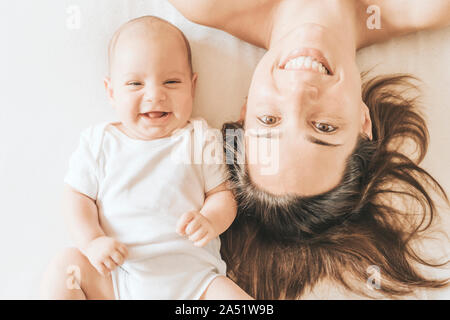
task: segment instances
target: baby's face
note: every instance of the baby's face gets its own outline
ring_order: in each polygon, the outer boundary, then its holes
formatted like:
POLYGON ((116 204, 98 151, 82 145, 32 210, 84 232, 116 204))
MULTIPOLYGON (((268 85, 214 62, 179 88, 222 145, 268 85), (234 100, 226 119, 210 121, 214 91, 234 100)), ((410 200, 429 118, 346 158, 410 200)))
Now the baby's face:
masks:
POLYGON ((181 35, 174 29, 168 26, 154 27, 136 27, 130 30, 124 30, 117 42, 111 68, 111 78, 105 79, 105 84, 109 98, 116 109, 121 122, 119 128, 131 138, 149 140, 170 136, 173 131, 186 125, 188 120, 191 116, 196 79, 196 75, 191 74, 191 70, 188 62, 186 46, 181 35))

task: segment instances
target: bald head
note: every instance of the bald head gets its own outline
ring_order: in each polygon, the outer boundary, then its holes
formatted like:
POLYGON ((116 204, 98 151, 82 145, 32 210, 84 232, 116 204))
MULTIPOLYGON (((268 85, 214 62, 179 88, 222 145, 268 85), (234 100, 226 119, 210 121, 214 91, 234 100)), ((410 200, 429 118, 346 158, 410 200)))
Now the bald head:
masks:
POLYGON ((110 76, 115 57, 117 48, 124 39, 137 33, 144 34, 150 36, 153 34, 160 32, 172 32, 177 34, 186 49, 186 56, 192 74, 193 73, 192 62, 191 49, 188 41, 184 34, 177 27, 165 20, 154 16, 145 16, 133 19, 122 25, 114 34, 109 44, 108 51, 108 69, 110 76))

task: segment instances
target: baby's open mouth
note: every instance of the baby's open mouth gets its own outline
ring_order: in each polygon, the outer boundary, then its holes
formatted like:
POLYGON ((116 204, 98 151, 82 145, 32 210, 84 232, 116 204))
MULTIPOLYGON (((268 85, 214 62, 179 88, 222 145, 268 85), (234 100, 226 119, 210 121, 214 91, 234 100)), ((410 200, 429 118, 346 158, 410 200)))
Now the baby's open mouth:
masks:
POLYGON ((141 115, 152 119, 161 118, 166 117, 169 113, 170 112, 155 111, 151 111, 153 112, 142 113, 141 115))

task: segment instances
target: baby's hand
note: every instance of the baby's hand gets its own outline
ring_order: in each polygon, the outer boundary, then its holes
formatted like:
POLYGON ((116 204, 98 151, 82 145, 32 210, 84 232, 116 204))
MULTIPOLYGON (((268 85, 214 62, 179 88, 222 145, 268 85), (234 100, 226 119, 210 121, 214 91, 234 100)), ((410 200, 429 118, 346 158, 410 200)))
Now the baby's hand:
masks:
POLYGON ((113 238, 105 236, 101 236, 92 240, 82 251, 88 259, 98 272, 104 276, 108 275, 108 274, 118 266, 123 264, 128 255, 128 251, 125 245, 117 241, 113 238))
POLYGON ((211 240, 216 237, 213 226, 209 220, 198 211, 192 211, 184 214, 178 219, 177 225, 176 232, 182 236, 187 235, 189 240, 193 241, 195 246, 202 247, 208 243, 211 240))

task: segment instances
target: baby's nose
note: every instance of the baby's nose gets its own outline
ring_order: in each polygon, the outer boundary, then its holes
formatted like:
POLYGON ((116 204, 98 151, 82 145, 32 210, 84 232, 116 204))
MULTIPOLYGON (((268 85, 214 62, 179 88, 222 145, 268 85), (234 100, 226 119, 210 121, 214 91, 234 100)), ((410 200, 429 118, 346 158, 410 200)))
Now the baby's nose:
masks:
POLYGON ((149 86, 147 87, 146 87, 144 99, 147 101, 157 102, 162 101, 164 101, 166 98, 165 92, 164 92, 163 88, 162 88, 158 86, 149 86))

